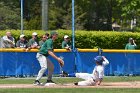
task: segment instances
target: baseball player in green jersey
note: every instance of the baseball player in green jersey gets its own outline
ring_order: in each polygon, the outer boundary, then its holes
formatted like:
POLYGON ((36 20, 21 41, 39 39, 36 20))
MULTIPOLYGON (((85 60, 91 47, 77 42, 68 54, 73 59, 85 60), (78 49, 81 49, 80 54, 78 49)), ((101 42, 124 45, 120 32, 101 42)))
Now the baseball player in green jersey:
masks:
POLYGON ((59 62, 60 66, 63 66, 64 64, 63 60, 55 55, 53 51, 53 41, 57 39, 58 35, 57 32, 52 31, 50 34, 50 38, 47 40, 45 42, 41 47, 39 51, 36 56, 36 58, 37 58, 39 62, 41 67, 40 71, 39 71, 36 79, 34 83, 34 85, 40 85, 39 79, 40 80, 47 69, 48 67, 48 77, 45 85, 47 85, 47 83, 50 83, 55 84, 52 80, 52 75, 54 70, 54 66, 52 62, 50 61, 48 57, 49 55, 53 57, 54 58, 59 62))

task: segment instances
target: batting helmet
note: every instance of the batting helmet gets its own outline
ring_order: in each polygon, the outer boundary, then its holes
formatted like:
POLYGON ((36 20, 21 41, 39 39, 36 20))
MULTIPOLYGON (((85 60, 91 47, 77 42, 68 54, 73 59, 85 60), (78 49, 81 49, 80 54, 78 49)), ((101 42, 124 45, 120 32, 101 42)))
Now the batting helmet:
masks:
POLYGON ((94 58, 95 62, 99 62, 97 63, 102 64, 103 60, 103 57, 101 56, 97 56, 94 58))

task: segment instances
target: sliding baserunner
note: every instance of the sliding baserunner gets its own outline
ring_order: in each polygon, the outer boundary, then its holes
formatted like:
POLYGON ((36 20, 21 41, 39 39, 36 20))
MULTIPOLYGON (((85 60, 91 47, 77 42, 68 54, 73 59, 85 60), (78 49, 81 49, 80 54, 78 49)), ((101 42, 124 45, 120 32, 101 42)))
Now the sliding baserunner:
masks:
POLYGON ((96 64, 96 66, 95 66, 92 74, 86 73, 78 73, 68 74, 68 76, 73 77, 75 76, 76 77, 84 79, 84 81, 81 81, 74 83, 75 85, 84 86, 89 86, 100 85, 103 80, 104 74, 104 70, 105 66, 109 64, 109 61, 103 56, 96 56, 94 59, 94 60, 96 64))

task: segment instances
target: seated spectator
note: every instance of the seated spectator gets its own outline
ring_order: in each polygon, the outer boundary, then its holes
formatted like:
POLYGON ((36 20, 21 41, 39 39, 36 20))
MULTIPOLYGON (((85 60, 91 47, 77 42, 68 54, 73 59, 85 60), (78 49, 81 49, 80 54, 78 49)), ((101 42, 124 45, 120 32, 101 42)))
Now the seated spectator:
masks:
POLYGON ((32 37, 29 41, 29 45, 28 49, 36 49, 40 48, 39 43, 38 45, 37 34, 38 33, 34 32, 32 33, 32 37))
POLYGON ((20 39, 17 41, 16 46, 18 48, 27 48, 28 47, 28 43, 25 37, 26 36, 22 34, 21 36, 20 34, 20 39))
POLYGON ((64 41, 62 43, 62 48, 64 49, 71 50, 71 44, 70 39, 68 35, 65 35, 64 37, 64 41))
POLYGON ((42 36, 42 40, 40 41, 39 42, 39 46, 42 46, 44 43, 48 38, 46 34, 42 36))
POLYGON ((3 36, 1 40, 2 44, 2 48, 14 48, 15 46, 15 39, 12 37, 11 32, 7 31, 6 34, 6 36, 3 36))

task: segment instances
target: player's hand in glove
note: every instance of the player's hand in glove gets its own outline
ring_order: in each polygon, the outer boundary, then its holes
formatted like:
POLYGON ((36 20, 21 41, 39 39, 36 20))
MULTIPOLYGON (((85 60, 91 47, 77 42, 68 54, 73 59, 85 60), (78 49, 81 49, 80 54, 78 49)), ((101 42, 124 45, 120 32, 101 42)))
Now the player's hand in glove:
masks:
POLYGON ((65 66, 64 65, 64 61, 60 58, 57 59, 61 67, 65 66))

